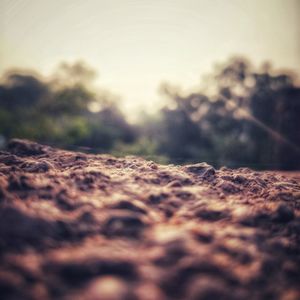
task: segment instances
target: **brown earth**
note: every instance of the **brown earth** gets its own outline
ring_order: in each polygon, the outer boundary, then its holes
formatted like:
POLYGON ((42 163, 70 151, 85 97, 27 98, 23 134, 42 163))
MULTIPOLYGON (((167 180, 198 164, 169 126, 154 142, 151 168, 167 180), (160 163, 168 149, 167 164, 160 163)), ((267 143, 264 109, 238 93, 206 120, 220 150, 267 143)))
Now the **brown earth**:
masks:
POLYGON ((59 150, 22 140, 12 140, 7 151, 0 152, 0 299, 24 300, 29 299, 103 300, 130 299, 152 300, 191 299, 272 299, 293 300, 300 299, 300 196, 299 173, 283 175, 275 172, 256 172, 246 168, 232 170, 224 167, 218 170, 204 163, 185 166, 164 166, 136 157, 117 158, 107 155, 90 155, 59 150))

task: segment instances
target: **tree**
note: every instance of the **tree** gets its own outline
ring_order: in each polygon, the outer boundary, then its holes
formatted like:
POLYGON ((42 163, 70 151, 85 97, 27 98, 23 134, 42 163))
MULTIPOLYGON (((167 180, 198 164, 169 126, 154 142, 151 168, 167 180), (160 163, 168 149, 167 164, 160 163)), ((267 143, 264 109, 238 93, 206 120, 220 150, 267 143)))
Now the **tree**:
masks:
POLYGON ((293 75, 288 73, 277 73, 268 65, 256 70, 247 59, 235 58, 220 66, 209 78, 206 88, 184 96, 176 89, 165 86, 162 90, 171 99, 173 108, 166 107, 162 110, 165 136, 161 143, 160 151, 175 161, 179 158, 183 161, 206 161, 211 162, 218 166, 225 164, 231 166, 251 166, 256 168, 291 169, 300 167, 300 143, 299 139, 300 125, 298 119, 300 103, 299 90, 295 85, 293 75))
POLYGON ((46 81, 40 75, 20 72, 11 72, 6 74, 0 86, 0 133, 6 140, 13 137, 26 138, 48 143, 63 147, 77 147, 82 146, 92 148, 96 151, 109 151, 119 140, 125 143, 132 142, 135 138, 135 129, 128 124, 124 116, 117 107, 114 96, 106 90, 94 90, 92 82, 95 72, 83 62, 76 62, 72 64, 62 63, 55 72, 51 80, 46 81), (91 106, 98 108, 91 110, 91 106))

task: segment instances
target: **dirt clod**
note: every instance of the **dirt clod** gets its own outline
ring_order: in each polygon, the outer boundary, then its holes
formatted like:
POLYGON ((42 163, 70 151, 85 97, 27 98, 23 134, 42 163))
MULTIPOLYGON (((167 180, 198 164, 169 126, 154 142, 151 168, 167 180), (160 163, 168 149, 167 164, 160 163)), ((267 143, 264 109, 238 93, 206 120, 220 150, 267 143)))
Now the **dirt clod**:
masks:
POLYGON ((299 300, 300 296, 299 284, 300 276, 300 194, 299 174, 272 172, 255 172, 247 168, 236 169, 222 168, 217 170, 205 163, 184 166, 158 165, 138 157, 115 158, 109 155, 95 155, 65 151, 22 140, 12 140, 7 151, 0 151, 0 299, 86 300, 169 300, 250 299, 299 300))

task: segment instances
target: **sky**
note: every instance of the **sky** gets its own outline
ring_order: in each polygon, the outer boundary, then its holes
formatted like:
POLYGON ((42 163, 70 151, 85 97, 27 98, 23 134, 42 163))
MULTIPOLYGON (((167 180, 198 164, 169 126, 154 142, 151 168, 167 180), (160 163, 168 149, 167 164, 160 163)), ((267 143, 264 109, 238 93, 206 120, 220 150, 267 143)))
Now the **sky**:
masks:
POLYGON ((276 68, 290 68, 300 73, 300 0, 82 0, 0 0, 0 73, 12 67, 34 69, 45 75, 50 74, 61 61, 71 62, 82 59, 96 70, 99 76, 97 84, 121 96, 123 108, 132 118, 141 108, 149 112, 154 111, 162 105, 161 98, 157 91, 161 82, 166 81, 186 88, 198 85, 203 75, 210 72, 216 62, 223 62, 231 56, 237 54, 244 55, 258 65, 267 60, 272 62, 276 68))

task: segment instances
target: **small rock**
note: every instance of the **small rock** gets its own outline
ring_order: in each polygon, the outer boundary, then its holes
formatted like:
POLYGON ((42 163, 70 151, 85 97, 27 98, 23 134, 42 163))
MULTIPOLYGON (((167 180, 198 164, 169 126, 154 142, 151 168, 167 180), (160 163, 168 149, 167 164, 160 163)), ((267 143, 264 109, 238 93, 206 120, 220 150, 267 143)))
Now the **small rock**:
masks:
POLYGON ((168 198, 168 194, 164 193, 159 193, 161 194, 150 194, 148 198, 149 202, 152 204, 158 204, 162 202, 163 201, 168 198))
POLYGON ((74 261, 58 262, 54 262, 48 261, 44 266, 44 270, 48 273, 53 273, 57 275, 67 284, 72 286, 76 285, 80 285, 88 282, 92 279, 99 276, 107 276, 109 275, 114 276, 121 277, 128 280, 133 280, 137 278, 137 273, 135 267, 131 262, 123 260, 115 260, 96 258, 90 258, 88 259, 81 259, 74 261))
POLYGON ((224 193, 228 193, 233 194, 238 193, 240 190, 240 188, 234 184, 230 182, 225 181, 221 181, 217 186, 221 188, 224 193))
POLYGON ((115 213, 109 216, 105 222, 103 226, 102 232, 108 237, 119 237, 138 238, 141 234, 143 230, 146 226, 146 224, 142 219, 140 214, 123 212, 115 213))
POLYGON ((33 184, 28 177, 24 175, 18 176, 14 174, 13 174, 9 176, 8 181, 8 190, 13 191, 20 191, 29 190, 33 189, 33 184))
POLYGON ((241 225, 249 227, 261 227, 268 226, 271 222, 272 219, 270 214, 268 212, 262 211, 256 211, 258 212, 250 213, 240 217, 238 221, 241 225))
POLYGON ((112 276, 103 276, 105 277, 100 277, 93 280, 91 282, 86 289, 86 293, 82 299, 91 300, 95 300, 99 299, 104 300, 131 300, 135 299, 129 288, 124 281, 116 277, 112 276))
POLYGON ((51 163, 50 163, 46 161, 40 161, 38 162, 34 162, 26 163, 20 167, 24 170, 24 171, 34 173, 44 173, 50 170, 50 169, 54 169, 54 168, 51 163))
POLYGON ((206 178, 204 177, 209 177, 214 175, 215 174, 215 170, 212 166, 207 164, 208 163, 199 163, 197 164, 187 165, 183 168, 187 171, 191 173, 193 173, 200 176, 206 178))
POLYGON ((245 177, 241 175, 236 175, 234 178, 234 182, 240 184, 244 184, 248 182, 248 179, 245 177))
POLYGON ((8 148, 10 152, 19 156, 23 156, 40 155, 46 153, 46 147, 43 146, 37 143, 26 140, 18 139, 12 139, 8 144, 8 148))
POLYGON ((1 153, 0 158, 0 163, 2 163, 9 166, 10 165, 17 165, 23 162, 22 161, 21 159, 20 159, 15 155, 6 153, 4 154, 1 153))
POLYGON ((177 188, 178 187, 182 187, 182 183, 178 180, 173 180, 175 181, 172 181, 166 186, 171 187, 177 188))
POLYGON ((180 190, 182 191, 180 191, 176 193, 175 194, 176 197, 183 200, 189 200, 195 198, 194 194, 188 191, 180 190))
POLYGON ((199 208, 195 213, 196 216, 204 220, 211 221, 217 221, 225 218, 229 216, 228 212, 226 211, 209 209, 205 208, 199 208))
POLYGON ((217 278, 213 278, 209 276, 205 277, 201 276, 191 282, 189 292, 188 299, 195 300, 210 300, 214 299, 223 300, 230 300, 234 299, 232 293, 231 293, 229 288, 225 285, 223 281, 217 278))
POLYGON ((25 247, 29 244, 32 246, 39 246, 42 242, 56 237, 57 233, 55 225, 51 222, 37 217, 30 216, 15 208, 10 207, 0 208, 0 249, 3 245, 2 244, 5 240, 5 246, 13 249, 17 249, 25 247))
POLYGON ((117 203, 111 206, 112 209, 116 209, 132 211, 137 213, 146 214, 147 214, 146 210, 143 208, 142 208, 140 204, 136 204, 138 203, 133 201, 131 202, 126 200, 122 200, 117 203))
POLYGON ((280 204, 276 211, 276 213, 275 220, 279 222, 286 223, 292 221, 294 218, 294 212, 291 208, 284 204, 280 204))
POLYGON ((194 235, 197 241, 201 242, 202 243, 207 243, 207 244, 212 242, 214 239, 214 237, 212 233, 203 231, 197 231, 199 232, 195 232, 194 235))

